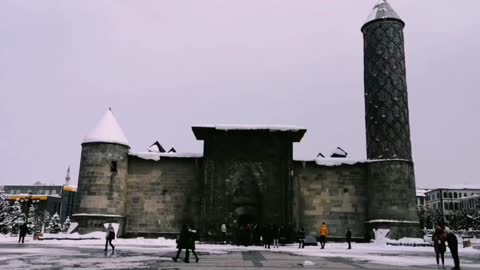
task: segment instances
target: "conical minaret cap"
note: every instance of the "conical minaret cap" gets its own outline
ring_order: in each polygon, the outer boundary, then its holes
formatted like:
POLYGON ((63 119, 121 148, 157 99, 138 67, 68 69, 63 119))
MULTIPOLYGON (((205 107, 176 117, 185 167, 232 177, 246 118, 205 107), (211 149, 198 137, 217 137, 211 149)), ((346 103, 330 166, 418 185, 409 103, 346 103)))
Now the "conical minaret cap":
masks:
POLYGON ((362 28, 364 27, 371 22, 378 20, 382 20, 391 19, 397 20, 403 23, 403 22, 399 15, 397 14, 386 0, 379 0, 375 6, 366 20, 362 28))
POLYGON ((104 114, 95 127, 95 128, 90 131, 85 137, 82 143, 97 143, 99 142, 120 144, 129 147, 128 141, 123 131, 119 125, 117 121, 110 108, 104 113, 104 114))

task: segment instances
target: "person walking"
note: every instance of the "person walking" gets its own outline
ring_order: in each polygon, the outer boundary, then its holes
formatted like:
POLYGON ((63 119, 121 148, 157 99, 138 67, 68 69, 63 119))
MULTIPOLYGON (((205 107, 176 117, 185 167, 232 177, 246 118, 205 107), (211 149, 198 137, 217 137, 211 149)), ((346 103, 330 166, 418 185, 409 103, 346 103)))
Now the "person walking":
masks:
POLYGON ((460 270, 460 264, 458 252, 458 242, 457 238, 454 233, 449 230, 450 229, 445 229, 446 237, 446 242, 447 242, 454 261, 454 267, 450 269, 455 270, 460 270))
POLYGON ((320 237, 321 249, 324 249, 327 239, 328 234, 328 230, 327 226, 324 221, 320 229, 320 237))
POLYGON ((227 243, 227 227, 225 223, 224 222, 221 226, 222 241, 224 245, 225 244, 227 243))
POLYGON ((350 230, 350 228, 347 228, 346 236, 346 240, 348 244, 348 248, 346 249, 351 249, 351 242, 352 234, 350 230))
POLYGON ((115 247, 112 243, 112 240, 115 239, 115 231, 111 223, 110 223, 107 228, 107 233, 106 231, 105 239, 106 239, 104 252, 107 253, 108 244, 110 245, 112 249, 112 253, 114 253, 115 247))
POLYGON ((25 237, 28 231, 28 227, 26 222, 25 222, 20 226, 19 231, 19 238, 18 243, 22 243, 23 245, 25 237))
POLYGON ((434 249, 436 256, 436 262, 438 267, 440 264, 439 260, 441 257, 442 267, 443 269, 444 267, 444 254, 446 250, 445 237, 446 239, 444 231, 442 227, 438 225, 435 231, 432 236, 432 238, 434 249))
POLYGON ((302 227, 298 230, 297 235, 297 237, 299 244, 298 248, 304 248, 305 244, 304 242, 305 236, 305 232, 303 227, 302 227))
POLYGON ((279 248, 279 229, 277 225, 275 223, 272 227, 272 231, 273 245, 274 248, 279 248))
POLYGON ((188 241, 187 250, 190 249, 192 252, 196 259, 196 263, 198 263, 199 259, 199 258, 196 252, 195 251, 195 241, 196 241, 198 236, 196 231, 193 225, 190 225, 188 241))
POLYGON ((178 258, 180 255, 182 249, 185 249, 186 251, 184 262, 189 263, 189 239, 190 235, 188 227, 186 224, 183 224, 180 234, 177 240, 177 252, 176 256, 171 259, 176 262, 177 262, 178 258))
POLYGON ((265 249, 270 249, 270 247, 272 239, 272 227, 268 225, 267 225, 263 228, 262 235, 264 246, 265 249))

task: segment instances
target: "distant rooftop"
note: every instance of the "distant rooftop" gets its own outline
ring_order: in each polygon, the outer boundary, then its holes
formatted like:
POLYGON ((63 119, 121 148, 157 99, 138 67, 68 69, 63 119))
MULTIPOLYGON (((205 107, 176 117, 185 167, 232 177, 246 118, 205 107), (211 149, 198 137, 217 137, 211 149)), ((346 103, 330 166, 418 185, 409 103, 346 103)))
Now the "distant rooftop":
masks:
POLYGON ((439 190, 441 189, 458 190, 480 190, 480 185, 464 184, 454 184, 456 185, 451 185, 440 187, 430 190, 431 191, 439 190))

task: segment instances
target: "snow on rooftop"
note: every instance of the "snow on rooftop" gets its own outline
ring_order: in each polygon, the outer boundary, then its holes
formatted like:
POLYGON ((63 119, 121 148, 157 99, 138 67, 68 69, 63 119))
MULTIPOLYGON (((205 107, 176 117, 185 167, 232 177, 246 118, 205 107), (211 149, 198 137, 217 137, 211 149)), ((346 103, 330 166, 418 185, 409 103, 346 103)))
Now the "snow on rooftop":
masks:
POLYGON ((419 197, 425 197, 425 194, 431 190, 429 189, 425 189, 417 188, 416 191, 416 196, 419 197))
POLYGON ((154 152, 129 152, 129 155, 138 157, 143 159, 150 160, 158 161, 159 160, 163 157, 174 158, 199 158, 203 157, 203 153, 190 153, 170 152, 166 153, 154 152))
POLYGON ((129 146, 128 141, 123 131, 120 127, 110 108, 109 108, 98 122, 94 129, 91 130, 84 139, 82 143, 104 142, 109 143, 115 143, 127 146, 129 146))
POLYGON ((324 166, 332 166, 351 165, 365 163, 385 162, 392 161, 404 161, 409 162, 409 160, 401 159, 380 159, 370 160, 364 159, 342 158, 324 158, 320 156, 316 157, 318 158, 312 159, 300 159, 294 158, 294 161, 305 162, 310 162, 314 161, 317 165, 324 166))
POLYGON ((228 124, 224 124, 212 125, 206 124, 208 125, 195 125, 192 127, 207 128, 212 128, 218 130, 260 130, 281 131, 298 131, 306 128, 296 126, 280 125, 244 125, 228 124))
POLYGON ((330 166, 350 165, 352 165, 358 163, 365 163, 368 161, 366 160, 362 160, 347 158, 326 158, 318 157, 320 158, 316 158, 315 161, 317 165, 330 166))
POLYGON ((365 22, 365 24, 375 20, 382 19, 387 19, 389 18, 401 20, 400 16, 396 13, 386 0, 379 0, 367 18, 365 22))

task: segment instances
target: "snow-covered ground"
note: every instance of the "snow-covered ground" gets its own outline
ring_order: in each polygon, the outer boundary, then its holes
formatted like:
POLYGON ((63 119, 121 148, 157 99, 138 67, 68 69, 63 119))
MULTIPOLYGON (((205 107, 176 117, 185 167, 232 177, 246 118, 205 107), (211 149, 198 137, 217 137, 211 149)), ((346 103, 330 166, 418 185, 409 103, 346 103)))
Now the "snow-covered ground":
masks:
MULTIPOLYGON (((309 246, 299 250, 297 245, 289 245, 275 249, 270 249, 271 252, 285 252, 302 256, 323 257, 338 257, 351 259, 357 261, 398 266, 424 266, 436 264, 433 247, 388 246, 383 243, 365 243, 359 244, 353 243, 350 251, 345 243, 327 243, 326 248, 322 250, 317 246, 309 246)), ((59 234, 54 237, 67 239, 63 240, 45 240, 39 241, 27 236, 25 245, 12 245, 17 243, 17 237, 0 236, 0 264, 12 269, 29 267, 22 261, 18 259, 23 256, 35 256, 39 258, 55 255, 56 262, 67 268, 74 268, 76 264, 76 259, 72 260, 77 254, 80 258, 83 249, 95 252, 98 250, 99 258, 103 252, 105 232, 99 232, 81 236, 85 238, 98 238, 100 239, 77 240, 68 240, 68 238, 80 238, 78 234, 59 234), (1 248, 2 244, 10 244, 10 248, 1 248)), ((121 265, 127 265, 135 267, 150 259, 171 261, 170 256, 159 257, 159 254, 174 253, 176 245, 175 240, 161 238, 157 239, 150 239, 136 238, 134 239, 115 239, 114 243, 120 251, 136 252, 137 256, 121 256, 115 259, 115 263, 121 265)), ((264 247, 248 247, 229 245, 218 245, 197 243, 197 252, 204 254, 225 254, 230 252, 253 251, 263 251, 264 247)), ((463 266, 480 269, 480 250, 473 248, 464 248, 459 245, 459 252, 461 260, 463 266)), ((104 265, 97 263, 94 268, 101 269, 111 267, 111 263, 104 265)), ((453 265, 450 254, 447 250, 446 261, 447 266, 453 265)), ((80 260, 83 262, 96 259, 83 256, 80 260)), ((45 235, 48 237, 53 235, 45 235)))

